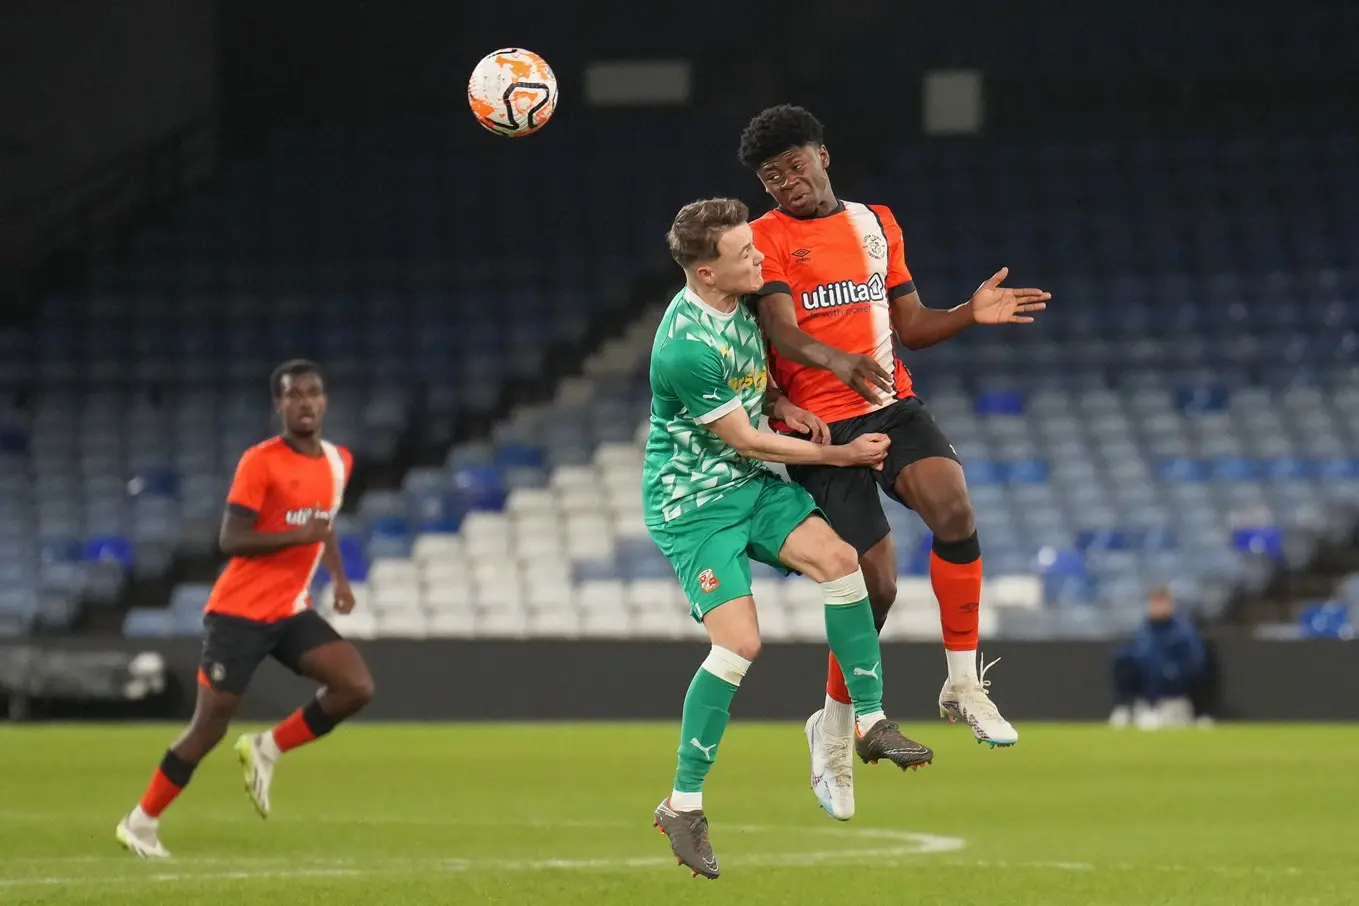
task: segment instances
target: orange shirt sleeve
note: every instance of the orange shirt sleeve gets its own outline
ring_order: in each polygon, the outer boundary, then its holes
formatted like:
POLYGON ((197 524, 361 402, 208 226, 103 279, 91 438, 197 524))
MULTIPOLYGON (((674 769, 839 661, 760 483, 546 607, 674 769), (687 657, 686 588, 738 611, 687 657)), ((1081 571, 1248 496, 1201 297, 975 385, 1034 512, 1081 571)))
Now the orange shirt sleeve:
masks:
POLYGON ((237 507, 258 514, 263 506, 267 491, 268 479, 268 470, 265 456, 257 448, 252 448, 243 454, 237 466, 232 484, 227 496, 227 506, 237 507))
POLYGON ((900 227, 890 209, 885 206, 871 206, 879 219, 888 243, 887 285, 889 299, 895 299, 915 292, 912 275, 907 267, 904 250, 904 238, 900 227))
POLYGON ((762 267, 764 284, 756 295, 761 297, 777 293, 792 294, 785 269, 786 265, 784 244, 777 228, 777 222, 772 218, 761 218, 752 223, 755 247, 765 255, 762 267))

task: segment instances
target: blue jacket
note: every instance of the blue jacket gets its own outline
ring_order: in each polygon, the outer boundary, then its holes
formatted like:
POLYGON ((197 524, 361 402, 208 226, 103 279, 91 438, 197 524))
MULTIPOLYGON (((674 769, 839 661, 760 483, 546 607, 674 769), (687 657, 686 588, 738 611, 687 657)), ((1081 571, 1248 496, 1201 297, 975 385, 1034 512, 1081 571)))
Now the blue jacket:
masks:
POLYGON ((1194 623, 1185 616, 1177 615, 1168 620, 1160 621, 1145 620, 1131 643, 1132 654, 1138 659, 1159 665, 1161 675, 1167 679, 1191 680, 1199 674, 1204 667, 1205 653, 1203 640, 1194 623))

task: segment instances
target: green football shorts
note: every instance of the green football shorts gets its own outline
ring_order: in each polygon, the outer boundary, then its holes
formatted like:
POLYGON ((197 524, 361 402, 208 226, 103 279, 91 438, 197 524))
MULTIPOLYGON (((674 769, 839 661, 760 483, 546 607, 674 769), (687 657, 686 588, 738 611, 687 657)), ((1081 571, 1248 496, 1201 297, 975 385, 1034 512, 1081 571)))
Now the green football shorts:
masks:
POLYGON ((778 555, 789 534, 809 516, 820 511, 807 491, 772 474, 752 479, 712 501, 669 522, 647 527, 652 539, 671 564, 691 606, 691 616, 700 623, 708 612, 725 602, 751 594, 750 558, 777 568, 785 573, 791 572, 779 562, 778 555))

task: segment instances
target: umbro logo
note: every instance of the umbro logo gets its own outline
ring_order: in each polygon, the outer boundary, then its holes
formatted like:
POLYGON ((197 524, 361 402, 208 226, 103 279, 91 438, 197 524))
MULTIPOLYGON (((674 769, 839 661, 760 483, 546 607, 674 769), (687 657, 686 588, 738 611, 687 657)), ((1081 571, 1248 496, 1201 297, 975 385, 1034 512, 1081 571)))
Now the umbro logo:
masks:
POLYGON ((806 263, 810 261, 811 250, 806 248, 800 248, 793 251, 792 255, 795 260, 800 263, 806 263))

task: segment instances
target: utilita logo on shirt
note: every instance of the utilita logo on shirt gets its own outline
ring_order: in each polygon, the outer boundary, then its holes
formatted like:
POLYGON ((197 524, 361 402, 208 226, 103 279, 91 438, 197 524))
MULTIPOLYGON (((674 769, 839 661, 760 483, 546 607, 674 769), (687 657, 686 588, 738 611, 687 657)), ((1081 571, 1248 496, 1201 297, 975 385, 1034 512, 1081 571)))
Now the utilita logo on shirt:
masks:
POLYGON ((293 526, 304 526, 314 518, 327 521, 331 518, 329 511, 318 507, 287 511, 285 518, 286 524, 293 526))
POLYGON ((884 278, 879 274, 873 274, 866 282, 847 280, 819 285, 815 289, 801 293, 801 304, 805 310, 812 311, 864 303, 886 301, 886 292, 884 278))

